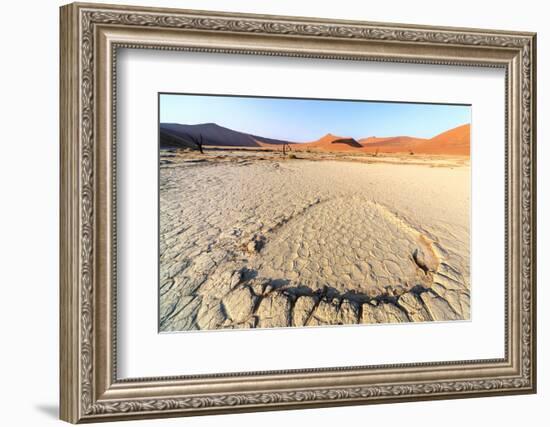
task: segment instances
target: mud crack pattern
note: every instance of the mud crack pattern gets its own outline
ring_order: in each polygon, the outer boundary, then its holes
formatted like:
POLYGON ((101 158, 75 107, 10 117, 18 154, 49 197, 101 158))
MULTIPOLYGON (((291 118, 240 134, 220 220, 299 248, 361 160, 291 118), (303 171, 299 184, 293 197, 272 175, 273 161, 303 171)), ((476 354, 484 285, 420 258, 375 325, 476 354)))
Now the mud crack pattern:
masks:
POLYGON ((469 166, 438 168, 422 166, 361 164, 332 161, 278 161, 274 158, 241 155, 192 159, 171 154, 161 158, 160 189, 160 330, 165 331, 241 328, 433 321, 469 319, 470 313, 469 250, 469 166), (447 183, 450 178, 461 183, 449 198, 447 183))

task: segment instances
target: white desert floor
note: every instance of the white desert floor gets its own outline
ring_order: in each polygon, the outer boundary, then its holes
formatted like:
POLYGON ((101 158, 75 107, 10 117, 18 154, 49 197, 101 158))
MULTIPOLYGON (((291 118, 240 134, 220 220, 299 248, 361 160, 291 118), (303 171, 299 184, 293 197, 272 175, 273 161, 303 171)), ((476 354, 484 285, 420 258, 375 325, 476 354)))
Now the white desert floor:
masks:
POLYGON ((464 159, 425 157, 356 157, 298 154, 298 159, 285 158, 275 153, 210 151, 205 154, 163 151, 161 155, 160 184, 160 331, 232 328, 272 327, 469 319, 470 293, 469 251, 470 245, 470 163, 464 159))

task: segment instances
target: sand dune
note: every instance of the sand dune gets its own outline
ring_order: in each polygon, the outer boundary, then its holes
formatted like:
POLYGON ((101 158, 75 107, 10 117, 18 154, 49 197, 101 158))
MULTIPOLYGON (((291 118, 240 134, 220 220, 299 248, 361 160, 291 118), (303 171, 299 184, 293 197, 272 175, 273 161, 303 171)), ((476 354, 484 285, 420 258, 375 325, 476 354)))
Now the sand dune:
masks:
POLYGON ((470 155, 470 138, 471 128, 469 124, 466 124, 442 133, 425 142, 422 147, 422 151, 418 152, 437 154, 470 155))
POLYGON ((469 157, 470 151, 470 125, 466 124, 442 133, 430 139, 415 138, 403 136, 398 137, 380 138, 373 137, 362 139, 359 141, 363 147, 363 151, 368 152, 374 152, 393 153, 406 152, 424 154, 464 155, 469 157))
POLYGON ((422 152, 418 149, 427 141, 426 139, 416 138, 405 136, 398 136, 396 137, 379 138, 373 137, 366 138, 359 141, 364 152, 377 152, 392 153, 415 152, 422 152))
POLYGON ((292 145, 294 149, 301 150, 314 149, 330 151, 346 151, 360 148, 362 147, 360 143, 354 139, 350 137, 343 137, 335 135, 329 133, 324 136, 318 140, 311 142, 292 145))
POLYGON ((288 144, 288 141, 273 139, 249 134, 230 129, 219 125, 215 123, 209 123, 193 125, 189 125, 174 123, 160 123, 160 144, 162 148, 196 148, 194 141, 201 135, 205 146, 251 147, 272 146, 278 146, 282 144, 288 144))
POLYGON ((196 149, 196 140, 201 134, 206 146, 258 148, 268 150, 281 151, 284 146, 292 151, 310 151, 332 152, 395 153, 453 155, 470 156, 470 125, 466 124, 442 133, 430 139, 416 138, 408 136, 378 137, 371 136, 357 140, 351 137, 343 137, 329 133, 315 141, 307 142, 297 142, 268 138, 237 131, 212 123, 193 125, 185 125, 173 123, 160 123, 160 144, 162 148, 185 148, 196 149))

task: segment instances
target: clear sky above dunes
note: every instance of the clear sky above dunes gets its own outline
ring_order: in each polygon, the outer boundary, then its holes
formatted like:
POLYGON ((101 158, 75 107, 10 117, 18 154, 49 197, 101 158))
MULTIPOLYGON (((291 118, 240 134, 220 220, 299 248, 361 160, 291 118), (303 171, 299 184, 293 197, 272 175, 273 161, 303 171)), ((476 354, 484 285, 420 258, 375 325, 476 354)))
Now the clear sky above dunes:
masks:
POLYGON ((470 123, 471 117, 471 106, 457 105, 381 102, 273 98, 172 94, 160 94, 160 121, 164 123, 198 124, 211 122, 235 130, 266 137, 301 142, 316 140, 328 133, 357 139, 370 136, 407 136, 430 138, 440 133, 463 124, 470 123))

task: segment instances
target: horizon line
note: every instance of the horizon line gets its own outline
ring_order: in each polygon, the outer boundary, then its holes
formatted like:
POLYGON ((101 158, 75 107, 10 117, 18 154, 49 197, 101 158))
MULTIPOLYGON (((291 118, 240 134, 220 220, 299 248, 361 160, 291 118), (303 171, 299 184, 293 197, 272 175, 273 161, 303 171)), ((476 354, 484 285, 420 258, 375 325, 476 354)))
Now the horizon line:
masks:
POLYGON ((447 129, 442 132, 437 133, 428 138, 418 137, 403 134, 399 135, 386 135, 382 136, 370 135, 357 138, 345 135, 338 135, 330 132, 326 133, 315 140, 298 141, 296 140, 284 140, 279 138, 269 137, 262 135, 246 132, 225 126, 219 124, 215 122, 208 122, 192 124, 176 122, 159 122, 159 129, 162 124, 172 124, 186 126, 196 126, 213 125, 235 132, 247 135, 270 139, 292 143, 301 144, 315 142, 328 135, 344 139, 349 138, 358 141, 370 138, 399 138, 401 137, 418 139, 423 140, 429 140, 449 131, 465 126, 471 126, 471 122, 467 122, 447 129))

